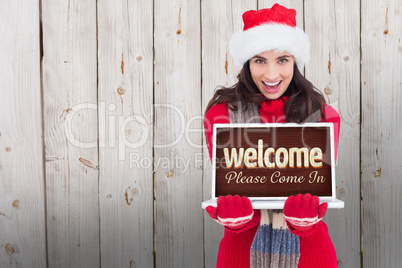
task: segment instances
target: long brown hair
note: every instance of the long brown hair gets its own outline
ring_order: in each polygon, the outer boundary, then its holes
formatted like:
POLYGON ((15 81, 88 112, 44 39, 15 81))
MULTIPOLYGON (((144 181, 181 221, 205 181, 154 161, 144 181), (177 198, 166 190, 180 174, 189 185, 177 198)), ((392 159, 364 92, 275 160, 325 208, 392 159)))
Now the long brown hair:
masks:
MULTIPOLYGON (((295 63, 293 77, 284 95, 289 97, 285 103, 284 109, 286 121, 300 123, 308 121, 313 122, 318 121, 320 117, 323 117, 322 104, 326 102, 321 92, 316 89, 310 81, 303 77, 295 63)), ((230 87, 222 87, 217 89, 213 97, 208 104, 205 113, 214 105, 220 103, 225 102, 229 109, 236 111, 238 109, 237 105, 239 102, 244 103, 253 102, 260 108, 260 102, 268 99, 263 96, 254 82, 252 78, 249 65, 249 61, 247 61, 238 75, 238 82, 234 85, 230 87)), ((246 105, 242 105, 243 107, 247 107, 246 105)))

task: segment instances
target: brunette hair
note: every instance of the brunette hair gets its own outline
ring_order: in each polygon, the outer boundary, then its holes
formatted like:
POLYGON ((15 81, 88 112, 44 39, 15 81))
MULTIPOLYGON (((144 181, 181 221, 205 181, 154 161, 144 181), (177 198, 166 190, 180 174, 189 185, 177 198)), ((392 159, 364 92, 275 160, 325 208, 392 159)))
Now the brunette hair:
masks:
MULTIPOLYGON (((317 122, 323 115, 323 103, 326 103, 322 93, 309 81, 301 74, 296 64, 294 64, 294 73, 291 81, 284 95, 289 97, 288 98, 284 106, 284 110, 287 122, 294 122, 298 123, 309 122, 317 122)), ((205 113, 214 105, 220 103, 225 102, 230 110, 237 111, 238 107, 238 103, 246 103, 251 102, 256 104, 260 108, 260 102, 268 99, 263 96, 254 82, 252 78, 249 65, 249 61, 247 61, 238 75, 238 82, 230 87, 222 87, 216 90, 215 94, 209 102, 206 109, 205 113)), ((241 105, 246 108, 247 110, 247 105, 241 105)))

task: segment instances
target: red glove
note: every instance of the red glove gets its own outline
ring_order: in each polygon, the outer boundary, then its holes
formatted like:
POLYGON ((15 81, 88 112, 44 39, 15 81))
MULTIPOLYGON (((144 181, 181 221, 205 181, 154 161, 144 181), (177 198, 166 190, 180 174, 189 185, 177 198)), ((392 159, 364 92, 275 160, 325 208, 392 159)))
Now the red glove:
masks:
POLYGON ((238 195, 233 196, 229 195, 225 197, 221 195, 217 201, 217 207, 209 206, 205 209, 209 215, 209 216, 220 224, 228 228, 233 229, 239 229, 247 225, 251 220, 254 214, 251 202, 247 197, 241 197, 238 195))
POLYGON ((304 195, 300 194, 296 196, 291 196, 286 200, 283 211, 284 216, 290 226, 300 231, 305 231, 311 228, 315 224, 319 222, 324 216, 327 210, 328 203, 319 204, 319 198, 316 196, 312 196, 309 194, 304 195))

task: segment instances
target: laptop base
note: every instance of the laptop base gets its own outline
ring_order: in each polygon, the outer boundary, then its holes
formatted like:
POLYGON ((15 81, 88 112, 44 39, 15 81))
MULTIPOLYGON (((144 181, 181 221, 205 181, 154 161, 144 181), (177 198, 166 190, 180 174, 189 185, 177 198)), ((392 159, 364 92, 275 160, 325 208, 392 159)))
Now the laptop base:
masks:
MULTIPOLYGON (((256 209, 283 209, 285 201, 286 200, 251 200, 253 208, 256 209)), ((320 198, 320 203, 324 202, 328 202, 328 208, 334 208, 339 209, 344 208, 344 201, 338 199, 330 198, 320 198)), ((212 205, 210 206, 216 207, 217 205, 217 201, 216 199, 212 199, 207 201, 202 202, 202 209, 205 209, 206 207, 212 205)))

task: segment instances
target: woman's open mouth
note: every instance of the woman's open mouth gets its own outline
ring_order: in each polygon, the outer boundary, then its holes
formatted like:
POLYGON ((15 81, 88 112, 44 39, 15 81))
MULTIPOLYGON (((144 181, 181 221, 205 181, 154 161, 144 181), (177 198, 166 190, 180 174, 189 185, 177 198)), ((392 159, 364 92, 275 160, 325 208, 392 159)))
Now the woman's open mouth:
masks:
POLYGON ((263 86, 266 92, 271 93, 276 93, 280 88, 282 81, 282 80, 277 82, 271 83, 262 81, 263 86))

